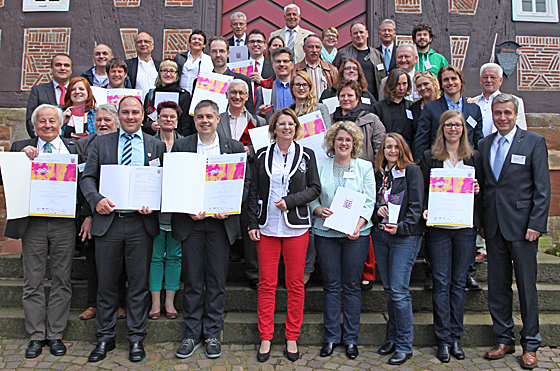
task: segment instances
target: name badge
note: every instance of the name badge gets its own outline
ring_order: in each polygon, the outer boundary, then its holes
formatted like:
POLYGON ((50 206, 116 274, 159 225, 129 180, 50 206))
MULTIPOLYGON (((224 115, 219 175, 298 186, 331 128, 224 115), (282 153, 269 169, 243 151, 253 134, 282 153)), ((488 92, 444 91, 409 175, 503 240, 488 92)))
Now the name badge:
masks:
POLYGON ((361 97, 361 103, 369 105, 371 105, 371 99, 367 97, 361 97))
POLYGON ((78 170, 80 173, 84 171, 86 163, 84 162, 85 163, 78 164, 77 169, 78 167, 78 170))
POLYGON ((477 124, 477 121, 476 120, 471 117, 473 116, 469 116, 467 120, 466 120, 469 125, 474 128, 477 124))
POLYGON ((424 67, 426 70, 430 70, 428 69, 432 68, 432 66, 429 60, 427 60, 423 62, 424 67))
POLYGON ((512 154, 511 163, 516 164, 525 165, 526 160, 526 156, 520 155, 512 154))
POLYGON ((149 166, 155 167, 159 167, 160 166, 160 162, 159 158, 156 158, 156 159, 149 161, 149 166))
POLYGON ((406 112, 407 118, 413 120, 413 116, 412 112, 408 109, 406 109, 406 112))
POLYGON ((354 172, 344 172, 343 178, 351 179, 355 179, 356 177, 356 173, 354 172))
POLYGON ((379 71, 381 71, 385 69, 385 67, 383 63, 381 63, 376 66, 379 71))

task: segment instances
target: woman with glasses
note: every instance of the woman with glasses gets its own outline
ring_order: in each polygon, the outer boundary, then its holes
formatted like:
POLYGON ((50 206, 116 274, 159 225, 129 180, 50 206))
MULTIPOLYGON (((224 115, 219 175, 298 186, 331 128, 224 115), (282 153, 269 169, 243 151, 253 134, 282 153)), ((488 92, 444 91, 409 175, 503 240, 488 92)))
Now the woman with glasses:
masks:
POLYGON ((284 257, 286 286, 288 296, 285 337, 286 341, 286 357, 292 362, 300 358, 297 344, 302 323, 305 292, 303 280, 305 260, 308 244, 308 231, 311 226, 311 214, 308 204, 319 196, 321 189, 314 152, 293 140, 297 137, 300 125, 296 114, 289 108, 278 109, 272 116, 269 125, 269 134, 274 139, 274 143, 258 151, 254 162, 249 199, 249 237, 256 242, 259 264, 258 309, 258 325, 261 343, 257 356, 258 362, 264 362, 269 359, 274 329, 274 313, 280 255, 284 257))
POLYGON ((291 93, 295 103, 292 104, 288 107, 296 113, 298 117, 316 111, 320 111, 326 128, 331 127, 331 118, 327 107, 323 104, 317 101, 316 92, 313 82, 309 74, 303 70, 299 70, 294 73, 290 80, 291 93))
POLYGON ((372 163, 359 158, 363 142, 363 133, 353 122, 341 121, 330 127, 325 136, 325 142, 328 158, 318 163, 318 170, 322 188, 320 197, 310 204, 311 209, 316 216, 313 229, 317 254, 321 266, 324 285, 323 290, 323 309, 325 332, 325 341, 320 353, 321 358, 332 355, 334 348, 341 343, 345 345, 347 358, 354 359, 358 356, 358 331, 360 323, 361 301, 361 291, 360 284, 362 272, 369 248, 371 220, 375 202, 375 184, 372 163), (325 227, 324 223, 334 212, 329 208, 339 187, 349 189, 366 195, 366 201, 361 211, 358 222, 352 234, 344 233, 325 227), (343 331, 340 326, 341 306, 341 290, 344 296, 343 303, 343 331))
POLYGON ((180 86, 180 71, 177 63, 169 59, 167 59, 161 62, 159 69, 158 76, 155 83, 155 89, 150 89, 146 95, 144 102, 144 110, 145 112, 143 126, 142 128, 144 132, 151 135, 155 135, 160 128, 157 120, 155 103, 160 101, 157 97, 157 92, 168 93, 177 93, 177 102, 183 113, 179 116, 176 132, 182 136, 187 136, 196 133, 193 118, 188 114, 191 101, 191 94, 180 86))
POLYGON ((272 53, 276 48, 280 47, 284 47, 286 46, 284 41, 281 36, 275 36, 268 41, 268 45, 265 54, 265 60, 272 62, 272 53))
MULTIPOLYGON (((441 362, 446 363, 450 361, 450 355, 459 360, 465 359, 465 355, 460 345, 460 339, 463 332, 463 320, 467 275, 469 267, 474 258, 477 230, 480 226, 480 219, 479 184, 474 178, 474 192, 475 196, 474 213, 474 227, 435 226, 428 228, 426 249, 431 263, 433 286, 433 307, 434 329, 438 346, 437 357, 441 362)), ((433 168, 456 169, 474 169, 475 176, 479 176, 483 173, 481 160, 478 151, 472 149, 469 143, 465 119, 462 114, 455 110, 448 110, 442 114, 437 136, 432 149, 424 152, 421 164, 425 187, 423 207, 425 211, 423 215, 426 220, 429 212, 428 207, 428 193, 430 181, 430 172, 433 168)))
POLYGON ((379 349, 378 353, 385 355, 393 353, 388 362, 392 365, 402 365, 412 356, 413 330, 413 317, 412 304, 409 288, 411 272, 420 247, 420 239, 426 227, 422 217, 424 197, 424 185, 421 168, 414 164, 411 152, 403 137, 396 133, 388 133, 383 139, 375 161, 377 200, 374 216, 374 230, 373 235, 375 256, 385 293, 389 318, 389 341, 379 349))
MULTIPOLYGON (((361 89, 360 100, 361 107, 365 110, 371 112, 373 105, 378 102, 369 91, 367 82, 361 66, 357 60, 353 59, 344 59, 338 72, 338 78, 337 80, 339 83, 344 80, 350 80, 357 81, 359 84, 361 89)), ((338 84, 334 84, 331 88, 324 90, 318 102, 323 102, 323 100, 337 96, 338 84)))
POLYGON ((337 50, 336 46, 338 43, 338 39, 339 35, 338 30, 334 27, 329 27, 322 30, 322 43, 323 45, 320 56, 321 59, 326 62, 332 64, 337 54, 337 50))
MULTIPOLYGON (((418 126, 418 122, 425 104, 439 98, 440 96, 440 87, 437 78, 429 71, 417 72, 414 78, 415 86, 420 97, 420 99, 413 103, 409 108, 412 113, 413 119, 412 126, 415 133, 418 126)), ((411 149, 414 154, 414 140, 411 149)))

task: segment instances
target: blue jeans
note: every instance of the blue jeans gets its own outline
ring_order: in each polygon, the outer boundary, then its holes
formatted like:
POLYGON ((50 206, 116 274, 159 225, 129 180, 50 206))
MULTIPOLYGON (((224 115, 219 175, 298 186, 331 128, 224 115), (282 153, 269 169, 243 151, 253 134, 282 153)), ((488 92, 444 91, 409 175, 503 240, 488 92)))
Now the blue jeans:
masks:
POLYGON ((344 345, 358 344, 358 331, 360 323, 361 301, 361 289, 360 285, 362 272, 369 249, 369 236, 362 236, 355 240, 351 240, 345 237, 341 238, 329 238, 315 235, 315 244, 323 279, 325 342, 340 343, 342 338, 340 325, 341 303, 341 288, 344 295, 343 315, 344 337, 343 341, 344 345))
POLYGON ((413 318, 412 303, 409 288, 411 272, 420 247, 421 235, 406 236, 394 235, 376 228, 374 232, 374 249, 376 261, 383 284, 386 297, 389 319, 389 341, 396 344, 396 351, 409 354, 413 352, 412 346, 413 340, 413 318))
POLYGON ((463 321, 467 274, 471 263, 474 258, 476 250, 476 228, 453 229, 429 228, 426 247, 428 255, 432 265, 433 295, 433 315, 435 335, 438 345, 450 346, 454 343, 459 342, 463 331, 463 321))

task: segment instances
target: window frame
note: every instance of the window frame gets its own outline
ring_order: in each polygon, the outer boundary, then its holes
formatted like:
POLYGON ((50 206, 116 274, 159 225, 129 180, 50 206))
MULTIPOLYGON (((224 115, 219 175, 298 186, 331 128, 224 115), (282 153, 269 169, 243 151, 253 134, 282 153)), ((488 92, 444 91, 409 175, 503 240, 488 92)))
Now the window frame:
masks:
POLYGON ((55 11, 60 12, 65 11, 69 11, 69 4, 70 0, 60 0, 56 1, 46 0, 42 1, 34 0, 23 0, 23 4, 22 9, 23 12, 50 12, 55 11))
POLYGON ((546 0, 547 13, 535 12, 527 12, 523 11, 522 4, 522 0, 512 0, 512 17, 513 21, 520 22, 543 22, 556 23, 559 21, 558 8, 558 0, 546 0))

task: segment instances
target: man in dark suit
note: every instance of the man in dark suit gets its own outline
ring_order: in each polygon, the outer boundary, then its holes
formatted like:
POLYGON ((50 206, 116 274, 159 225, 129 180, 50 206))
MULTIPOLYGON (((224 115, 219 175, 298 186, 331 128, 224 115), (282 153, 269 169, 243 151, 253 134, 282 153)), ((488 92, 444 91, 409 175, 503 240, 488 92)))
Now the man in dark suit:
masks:
POLYGON ((137 166, 161 166, 165 149, 164 143, 148 135, 143 135, 141 129, 143 114, 142 102, 137 98, 129 96, 122 99, 119 104, 119 114, 120 128, 118 132, 96 137, 90 146, 87 163, 82 178, 82 191, 93 212, 93 220, 91 234, 95 237, 98 286, 96 325, 98 344, 87 359, 91 362, 96 362, 105 358, 107 352, 115 349, 116 324, 119 304, 118 299, 118 283, 124 258, 128 275, 128 311, 127 322, 129 330, 126 335, 129 342, 129 359, 133 362, 138 362, 146 357, 142 342, 146 336, 149 306, 148 273, 150 268, 153 239, 159 232, 158 216, 146 207, 136 211, 114 210, 115 205, 98 191, 102 165, 114 164, 137 166))
POLYGON ((247 45, 247 37, 246 33, 247 23, 247 19, 245 14, 241 12, 236 12, 231 15, 230 19, 230 23, 233 34, 233 36, 226 40, 230 46, 243 46, 247 45))
MULTIPOLYGON (((31 336, 25 355, 26 358, 35 358, 40 355, 45 344, 49 345, 51 354, 58 356, 66 355, 66 348, 61 339, 67 324, 72 294, 71 275, 76 233, 75 220, 71 218, 41 217, 33 217, 8 220, 4 236, 16 239, 22 238, 22 258, 24 275, 23 300, 26 330, 31 336), (47 311, 43 285, 48 255, 50 255, 52 282, 47 311)), ((60 128, 63 121, 62 111, 55 106, 43 103, 32 112, 31 119, 38 137, 13 143, 10 152, 24 152, 32 160, 39 155, 45 153, 74 154, 78 153, 73 139, 60 138, 60 128)))
MULTIPOLYGON (((215 214, 207 219, 203 210, 196 215, 174 213, 172 217, 173 238, 181 242, 183 254, 182 266, 184 286, 183 315, 186 326, 185 337, 175 353, 178 358, 189 358, 202 344, 202 339, 205 339, 206 355, 210 358, 218 358, 221 354, 221 346, 218 338, 222 330, 223 324, 222 318, 225 305, 225 287, 229 258, 229 248, 240 235, 239 215, 229 215, 215 214)), ((203 100, 195 106, 194 121, 198 133, 176 140, 171 152, 190 152, 208 155, 239 153, 246 153, 241 142, 219 135, 216 131, 220 117, 217 104, 208 100, 203 100)), ((243 199, 247 198, 250 179, 249 168, 246 166, 243 199)))
POLYGON ((429 150, 435 141, 440 123, 440 118, 443 113, 448 110, 453 109, 462 113, 467 123, 468 135, 469 142, 474 149, 478 149, 478 141, 483 137, 482 130, 482 116, 480 108, 477 104, 470 104, 462 95, 465 88, 465 80, 462 71, 455 66, 449 65, 441 68, 438 74, 438 81, 444 93, 440 98, 425 105, 418 123, 415 142, 414 155, 414 159, 420 159, 424 151, 429 150))
POLYGON ((155 82, 157 78, 161 61, 152 59, 152 53, 154 46, 153 38, 147 32, 140 32, 135 39, 135 48, 137 53, 137 57, 124 60, 128 67, 128 75, 133 89, 140 89, 143 93, 143 98, 150 89, 155 88, 155 82))
POLYGON ((493 120, 498 132, 485 137, 479 144, 479 149, 483 162, 483 182, 481 187, 483 191, 483 228, 488 254, 488 303, 493 322, 493 329, 499 344, 485 354, 487 359, 498 359, 515 352, 514 322, 512 318, 512 272, 514 267, 519 297, 519 302, 523 326, 520 333, 523 352, 521 359, 521 368, 530 369, 537 367, 536 353, 542 341, 539 331, 538 300, 536 284, 538 240, 541 233, 546 233, 551 191, 546 141, 544 137, 533 132, 526 131, 516 126, 518 107, 517 99, 509 94, 500 94, 492 100, 493 120))
POLYGON ((50 82, 34 86, 32 88, 28 99, 26 115, 26 128, 28 133, 31 138, 35 138, 36 134, 31 119, 32 114, 37 107, 43 104, 48 104, 56 106, 64 104, 64 99, 66 91, 72 72, 72 62, 68 54, 61 53, 55 55, 51 61, 51 72, 53 80, 50 82))
POLYGON ((375 49, 380 51, 383 56, 385 68, 387 73, 396 68, 397 68, 396 53, 396 46, 394 42, 396 35, 396 25, 394 21, 390 19, 386 19, 381 22, 378 30, 378 34, 381 42, 381 45, 375 49))
MULTIPOLYGON (((251 80, 251 91, 253 94, 253 99, 255 99, 257 87, 260 86, 263 80, 267 80, 275 76, 274 70, 271 62, 266 60, 263 55, 267 48, 266 35, 259 29, 252 29, 247 36, 247 43, 249 50, 250 60, 255 62, 257 71, 253 72, 248 76, 251 80)), ((251 113, 255 114, 256 106, 251 113)))

